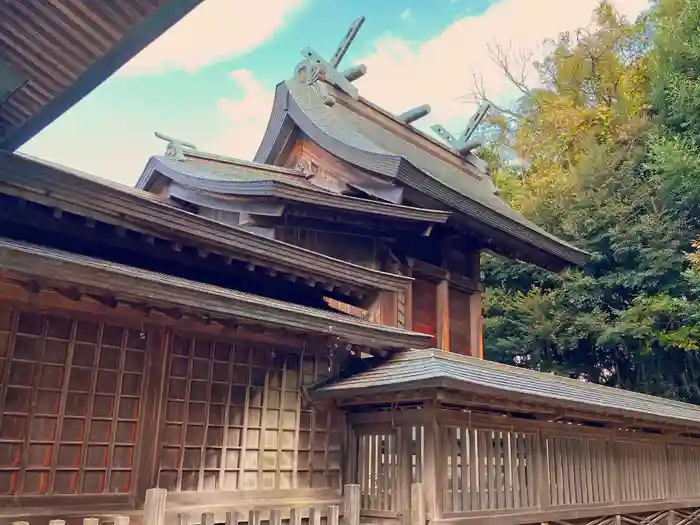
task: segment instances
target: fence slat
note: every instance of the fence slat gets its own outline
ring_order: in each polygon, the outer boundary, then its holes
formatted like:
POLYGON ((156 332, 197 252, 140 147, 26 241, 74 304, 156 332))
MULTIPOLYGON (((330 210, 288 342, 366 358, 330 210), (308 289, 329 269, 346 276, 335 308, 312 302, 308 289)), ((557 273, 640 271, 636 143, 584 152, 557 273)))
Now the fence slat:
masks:
MULTIPOLYGON (((336 505, 330 505, 329 508, 327 521, 328 525, 340 525, 339 523, 340 511, 340 507, 336 505)), ((271 525, 276 525, 275 523, 271 525)), ((281 519, 280 522, 281 525, 281 519)))
POLYGON ((144 525, 165 525, 165 517, 167 497, 167 489, 158 488, 147 489, 144 507, 143 521, 144 525))

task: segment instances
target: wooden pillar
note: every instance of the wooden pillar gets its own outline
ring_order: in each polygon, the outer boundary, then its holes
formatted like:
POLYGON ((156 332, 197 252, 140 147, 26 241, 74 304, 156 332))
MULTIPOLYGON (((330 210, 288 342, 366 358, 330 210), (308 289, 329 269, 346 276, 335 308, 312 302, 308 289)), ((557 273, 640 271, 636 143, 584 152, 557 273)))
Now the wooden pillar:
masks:
POLYGON ((357 484, 345 484, 343 494, 344 499, 343 504, 343 520, 345 525, 360 525, 361 495, 361 487, 357 484))
POLYGON ((449 280, 445 279, 440 282, 437 286, 437 309, 436 313, 437 327, 437 347, 442 350, 446 351, 450 351, 449 305, 449 280))
MULTIPOLYGON (((404 328, 408 330, 412 330, 413 324, 413 287, 411 284, 406 292, 405 301, 405 324, 404 328)), ((406 265, 404 274, 409 277, 413 277, 413 271, 411 265, 406 265)))
POLYGON ((483 326, 482 303, 482 297, 481 292, 477 291, 469 296, 469 316, 470 328, 469 332, 470 336, 470 344, 471 356, 483 359, 483 326))
POLYGON ((147 360, 146 391, 142 401, 144 405, 140 418, 139 451, 137 467, 136 496, 139 503, 144 501, 147 496, 147 490, 157 486, 158 481, 157 476, 160 433, 161 433, 160 423, 164 393, 167 387, 169 359, 167 346, 169 339, 166 331, 162 326, 146 326, 146 352, 147 360))
POLYGON ((413 483, 411 486, 410 511, 410 525, 425 525, 426 521, 425 503, 422 483, 413 483))
POLYGON ((433 404, 425 409, 429 411, 429 416, 425 425, 424 444, 424 463, 422 481, 424 496, 424 502, 427 516, 429 521, 434 521, 439 520, 442 514, 442 496, 443 478, 445 475, 445 462, 442 461, 442 442, 440 430, 437 419, 437 407, 433 404))

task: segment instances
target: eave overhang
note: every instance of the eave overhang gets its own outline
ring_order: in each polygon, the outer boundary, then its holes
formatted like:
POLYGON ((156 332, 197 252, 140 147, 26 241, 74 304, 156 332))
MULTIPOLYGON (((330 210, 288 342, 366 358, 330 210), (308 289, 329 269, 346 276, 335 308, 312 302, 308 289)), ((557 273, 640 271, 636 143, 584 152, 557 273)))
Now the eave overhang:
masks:
POLYGON ((5 101, 0 99, 0 150, 13 151, 21 146, 89 93, 149 44, 200 4, 202 0, 124 0, 120 2, 105 0, 61 0, 61 2, 41 2, 13 1, 3 2, 0 11, 3 26, 0 31, 4 45, 0 58, 6 62, 18 79, 5 101))
POLYGON ((700 428, 700 407, 686 403, 525 369, 434 349, 404 352, 370 369, 340 380, 327 380, 309 391, 314 400, 334 400, 340 404, 359 396, 365 399, 386 399, 395 394, 417 391, 450 391, 458 394, 453 400, 463 399, 466 405, 474 395, 487 400, 512 400, 523 407, 527 404, 538 407, 560 410, 586 411, 599 417, 623 417, 634 421, 661 424, 665 423, 700 428))
MULTIPOLYGON (((348 125, 343 130, 326 122, 321 126, 297 101, 288 84, 295 80, 278 83, 268 126, 254 160, 260 163, 272 163, 286 145, 296 127, 325 150, 349 163, 383 177, 387 180, 394 180, 416 190, 440 203, 448 210, 455 212, 449 222, 466 224, 487 239, 492 239, 492 251, 523 260, 557 271, 572 265, 583 265, 588 261, 589 254, 541 230, 524 219, 515 220, 513 211, 508 209, 505 203, 494 200, 502 209, 495 209, 453 188, 418 167, 404 157, 383 149, 364 136, 363 131, 348 125)), ((337 100, 336 105, 350 108, 357 103, 331 86, 327 86, 337 100)), ((319 115, 334 108, 318 108, 319 115)), ((456 158, 455 163, 468 164, 465 160, 456 158)), ((428 157, 432 153, 420 152, 428 157)), ((457 156, 445 150, 448 155, 457 156)))
POLYGON ((9 153, 0 152, 0 194, 6 194, 118 227, 127 228, 175 243, 193 244, 218 254, 255 265, 334 287, 338 286, 371 294, 380 291, 405 292, 413 279, 408 277, 379 271, 350 263, 279 241, 267 238, 196 215, 170 205, 150 193, 128 187, 85 174, 78 173, 9 153))
POLYGON ((102 293, 115 300, 137 301, 141 304, 169 309, 173 308, 231 322, 237 325, 246 324, 270 326, 327 337, 339 342, 353 344, 381 350, 396 350, 412 346, 426 347, 430 344, 431 336, 397 328, 373 324, 350 316, 319 310, 166 275, 141 269, 16 241, 0 238, 0 270, 11 273, 25 283, 32 283, 36 293, 41 286, 53 286, 59 289, 70 286, 76 296, 86 292, 92 295, 102 293))
MULTIPOLYGON (((450 216, 450 212, 439 210, 433 210, 387 203, 342 195, 310 186, 306 187, 283 180, 275 179, 275 171, 270 172, 271 179, 265 180, 241 181, 225 177, 197 176, 192 174, 197 171, 197 164, 185 165, 186 161, 178 161, 168 157, 151 157, 136 186, 146 190, 150 188, 158 174, 184 186, 207 193, 210 198, 216 194, 249 197, 268 197, 290 202, 296 202, 329 209, 389 218, 393 220, 410 221, 431 224, 445 224, 450 216)), ((257 164, 256 169, 265 170, 268 166, 257 164)))

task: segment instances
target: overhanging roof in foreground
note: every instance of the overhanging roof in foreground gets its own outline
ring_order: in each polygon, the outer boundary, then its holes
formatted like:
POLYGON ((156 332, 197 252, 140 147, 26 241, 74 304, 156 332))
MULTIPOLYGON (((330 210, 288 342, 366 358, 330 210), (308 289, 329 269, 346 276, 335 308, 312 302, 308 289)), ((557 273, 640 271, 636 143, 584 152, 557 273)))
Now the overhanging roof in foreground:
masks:
POLYGON ((394 356, 391 360, 372 369, 339 381, 319 386, 311 394, 316 398, 346 399, 352 396, 379 395, 419 389, 443 389, 462 392, 468 400, 469 393, 510 398, 543 406, 589 411, 602 414, 627 417, 642 421, 667 422, 693 427, 700 427, 700 407, 685 403, 625 390, 604 386, 433 349, 405 352, 394 356))
POLYGON ((140 51, 202 2, 201 0, 75 0, 45 1, 14 0, 0 2, 0 38, 3 44, 0 48, 0 150, 14 151, 84 97, 140 51))

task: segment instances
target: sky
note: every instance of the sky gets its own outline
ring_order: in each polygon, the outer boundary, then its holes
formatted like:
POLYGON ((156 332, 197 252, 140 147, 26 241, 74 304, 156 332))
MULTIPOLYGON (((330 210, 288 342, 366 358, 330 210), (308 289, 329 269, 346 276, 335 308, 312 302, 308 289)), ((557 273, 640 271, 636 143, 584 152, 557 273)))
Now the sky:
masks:
MULTIPOLYGON (((129 62, 103 84, 21 148, 20 152, 133 186, 150 156, 164 153, 166 144, 153 136, 155 131, 192 143, 201 150, 251 161, 266 128, 276 83, 291 77, 305 47, 310 47, 329 60, 353 20, 362 15, 367 19, 342 63, 340 69, 362 63, 368 67, 367 75, 355 82, 362 96, 396 114, 428 102, 433 110, 418 126, 427 131, 432 124, 438 123, 459 134, 476 108, 467 101, 474 88, 474 77, 479 78, 491 98, 506 102, 516 95, 490 57, 488 50, 497 44, 515 54, 534 53, 534 59, 543 54, 545 41, 589 23, 597 0, 207 0, 129 62)), ((649 0, 610 0, 620 12, 632 19, 648 7, 649 0)))

